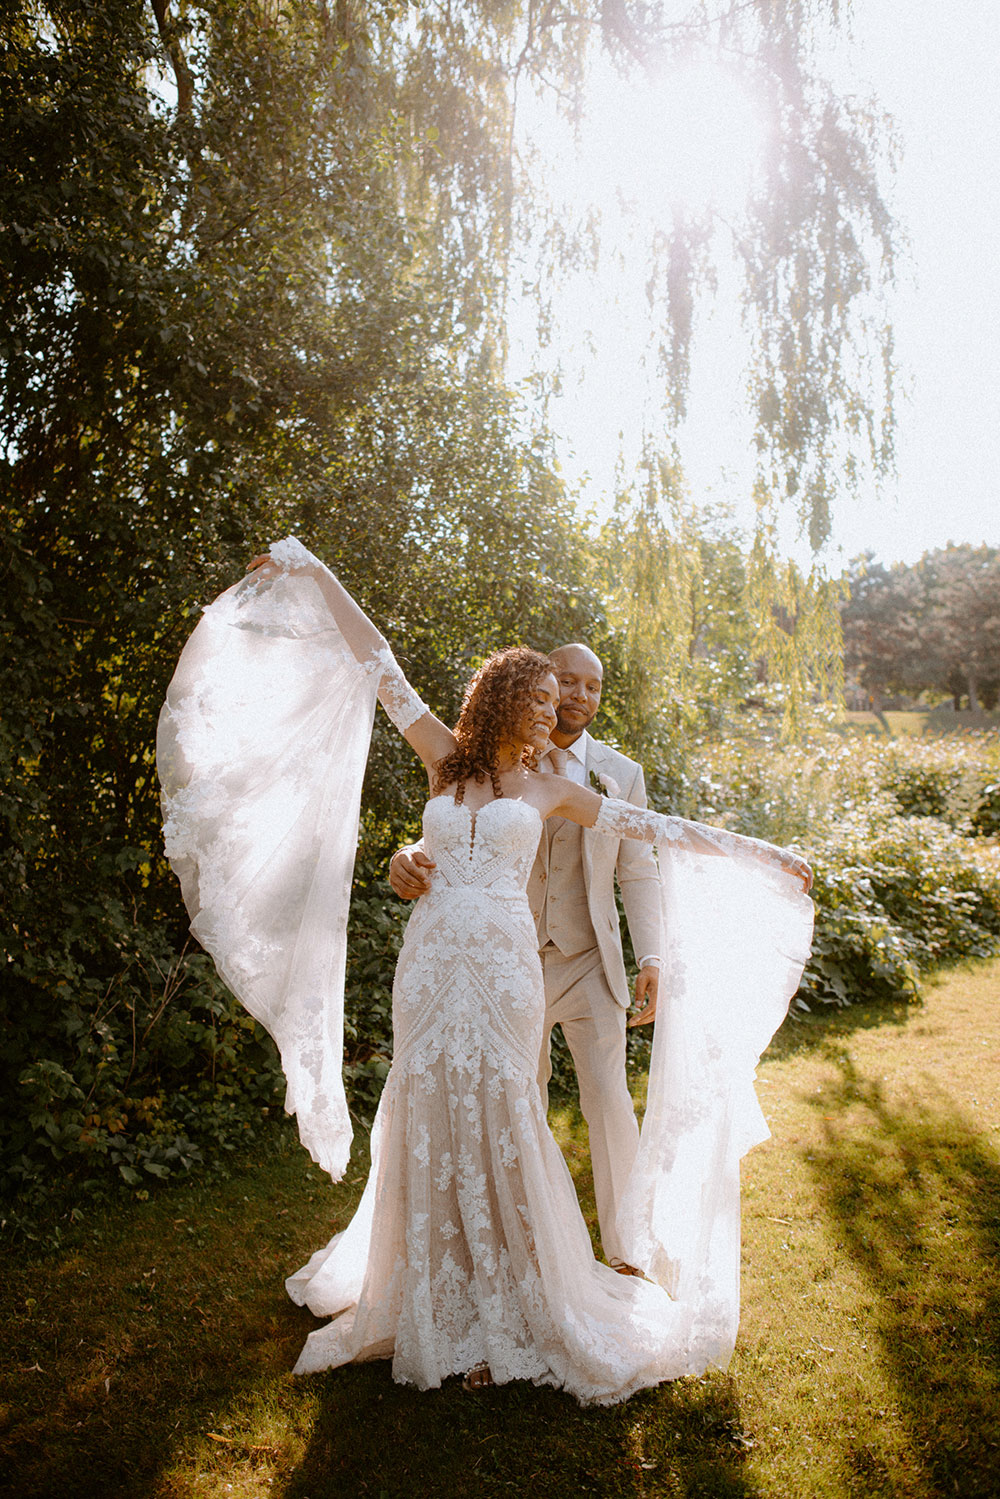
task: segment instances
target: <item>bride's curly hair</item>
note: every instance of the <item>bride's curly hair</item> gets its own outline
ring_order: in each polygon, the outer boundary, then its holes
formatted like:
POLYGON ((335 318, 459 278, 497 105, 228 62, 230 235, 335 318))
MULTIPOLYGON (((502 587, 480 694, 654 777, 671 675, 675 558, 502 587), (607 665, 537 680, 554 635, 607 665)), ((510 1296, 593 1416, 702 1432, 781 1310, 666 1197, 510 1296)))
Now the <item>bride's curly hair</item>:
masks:
MULTIPOLYGON (((457 800, 462 801, 465 783, 469 778, 480 784, 489 777, 496 797, 502 796, 499 780, 499 754, 502 743, 510 738, 531 701, 531 692, 544 676, 553 672, 552 662, 546 657, 526 647, 516 646, 497 652, 486 660, 467 686, 458 722, 454 730, 458 746, 434 766, 434 795, 440 794, 448 785, 458 784, 457 800)), ((521 762, 532 769, 535 765, 535 751, 526 744, 521 762)))

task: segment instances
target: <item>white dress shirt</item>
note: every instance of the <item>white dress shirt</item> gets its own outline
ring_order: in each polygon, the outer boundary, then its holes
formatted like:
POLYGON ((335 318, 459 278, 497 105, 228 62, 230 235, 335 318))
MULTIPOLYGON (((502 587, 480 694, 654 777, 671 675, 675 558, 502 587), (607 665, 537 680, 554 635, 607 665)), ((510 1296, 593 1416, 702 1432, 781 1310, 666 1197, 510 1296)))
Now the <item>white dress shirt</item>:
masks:
POLYGON ((580 785, 587 785, 586 759, 590 737, 584 729, 573 743, 566 747, 565 752, 567 759, 564 774, 566 778, 580 785))

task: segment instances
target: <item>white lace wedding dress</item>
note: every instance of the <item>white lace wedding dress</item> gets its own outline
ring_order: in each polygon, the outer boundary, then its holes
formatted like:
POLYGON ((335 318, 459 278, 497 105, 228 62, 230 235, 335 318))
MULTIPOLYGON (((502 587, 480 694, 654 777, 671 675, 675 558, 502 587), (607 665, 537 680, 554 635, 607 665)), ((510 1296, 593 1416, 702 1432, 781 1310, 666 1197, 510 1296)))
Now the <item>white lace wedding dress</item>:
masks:
POLYGON ((319 1314, 341 1314, 310 1336, 296 1369, 303 1373, 356 1359, 392 1355, 394 1376, 426 1388, 486 1361, 497 1383, 521 1377, 564 1387, 586 1402, 621 1399, 641 1387, 697 1369, 687 1340, 684 1314, 658 1286, 619 1275, 595 1261, 569 1173, 544 1117, 537 1076, 544 1002, 535 931, 524 891, 542 830, 538 812, 522 801, 494 800, 475 815, 446 795, 430 800, 423 815, 426 846, 438 865, 432 892, 418 901, 409 924, 393 990, 394 1059, 378 1113, 366 1199, 349 1229, 288 1282, 292 1296, 319 1314))
MULTIPOLYGON (((625 1277, 596 1262, 565 1163, 545 1121, 537 1080, 544 996, 526 885, 542 828, 537 810, 522 801, 500 799, 475 812, 439 795, 424 808, 424 839, 437 865, 431 892, 415 903, 393 985, 394 1058, 372 1134, 372 1167, 362 1201, 350 1224, 286 1283, 293 1299, 332 1320, 309 1336, 295 1372, 322 1370, 355 1360, 391 1356, 394 1376, 425 1389, 485 1362, 497 1383, 520 1377, 564 1388, 583 1402, 612 1403, 663 1380, 725 1366, 735 1341, 739 1298, 739 1157, 767 1132, 751 1085, 759 1054, 783 1016, 808 950, 812 906, 766 845, 605 799, 595 829, 610 836, 638 836, 659 842, 666 963, 640 1150, 618 1227, 649 1280, 625 1277)), ((335 1177, 345 1169, 350 1132, 340 1078, 344 931, 364 759, 384 650, 358 662, 307 577, 293 573, 264 588, 240 585, 210 606, 181 659, 161 720, 159 743, 167 845, 198 935, 237 994, 277 1038, 304 1142, 335 1177)))

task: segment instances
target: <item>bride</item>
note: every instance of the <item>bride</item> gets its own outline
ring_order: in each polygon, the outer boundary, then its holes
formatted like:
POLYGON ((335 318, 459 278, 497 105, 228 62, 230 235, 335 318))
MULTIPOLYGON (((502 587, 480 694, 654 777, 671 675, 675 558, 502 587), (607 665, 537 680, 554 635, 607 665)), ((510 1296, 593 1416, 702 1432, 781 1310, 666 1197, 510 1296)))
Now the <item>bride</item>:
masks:
POLYGON ((350 1133, 341 1075, 345 932, 362 779, 376 695, 427 769, 431 794, 423 813, 423 836, 438 869, 408 923, 393 990, 394 1057, 371 1135, 371 1174, 353 1220, 286 1283, 292 1299, 331 1320, 310 1335, 294 1370, 301 1374, 364 1359, 391 1357, 394 1377, 426 1389, 457 1373, 473 1384, 525 1379, 566 1389, 584 1403, 611 1403, 658 1382, 727 1365, 738 1324, 739 1158, 766 1130, 752 1087, 754 1067, 797 985, 812 929, 808 866, 791 853, 698 824, 647 812, 533 768, 555 722, 558 688, 547 657, 518 646, 492 656, 471 681, 454 731, 429 712, 406 682, 383 638, 329 571, 291 537, 252 562, 250 576, 211 604, 184 650, 161 716, 157 751, 164 797, 166 844, 198 936, 239 998, 276 1038, 288 1082, 287 1104, 313 1157, 339 1178, 346 1165, 350 1133), (668 1003, 657 1022, 640 1150, 618 1222, 644 1278, 623 1277, 595 1260, 566 1165, 547 1125, 536 1077, 545 999, 526 887, 543 821, 566 817, 599 835, 641 838, 659 844, 668 1003))

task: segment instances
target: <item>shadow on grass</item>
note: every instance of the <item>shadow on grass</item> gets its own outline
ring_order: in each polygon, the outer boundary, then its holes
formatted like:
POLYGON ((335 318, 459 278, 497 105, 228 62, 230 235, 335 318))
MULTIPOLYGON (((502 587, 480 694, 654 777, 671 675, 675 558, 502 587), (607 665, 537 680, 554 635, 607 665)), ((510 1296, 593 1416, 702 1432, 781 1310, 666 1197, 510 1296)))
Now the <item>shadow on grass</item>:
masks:
POLYGON ((352 1367, 298 1381, 288 1374, 313 1319, 284 1299, 281 1281, 354 1207, 364 1166, 355 1165, 350 1186, 330 1189, 297 1146, 284 1142, 237 1167, 223 1181, 180 1184, 141 1204, 124 1203, 83 1221, 59 1255, 13 1255, 0 1300, 6 1355, 0 1411, 0 1491, 26 1499, 184 1499, 231 1494, 242 1498, 331 1499, 335 1496, 444 1496, 526 1494, 538 1489, 551 1496, 697 1496, 712 1499, 750 1499, 759 1492, 744 1470, 751 1438, 744 1433, 735 1385, 723 1374, 659 1387, 616 1407, 584 1410, 562 1393, 522 1383, 470 1395, 454 1380, 427 1394, 393 1383, 388 1363, 352 1367))
POLYGON ((763 1054, 762 1061, 784 1061, 821 1051, 825 1053, 840 1040, 860 1032, 892 1026, 901 1029, 926 1017, 925 999, 929 999, 935 989, 965 975, 974 977, 983 970, 983 956, 960 959, 938 967, 921 977, 921 996, 911 999, 897 997, 860 999, 847 1006, 817 1003, 808 1012, 794 1011, 787 1016, 763 1054))
POLYGON ((462 1499, 466 1496, 543 1493, 556 1499, 575 1499, 579 1496, 697 1496, 710 1499, 748 1499, 759 1492, 742 1469, 749 1440, 742 1431, 734 1385, 726 1376, 684 1381, 635 1396, 621 1407, 583 1410, 565 1394, 521 1383, 476 1393, 465 1393, 455 1379, 438 1391, 421 1393, 392 1383, 387 1363, 337 1371, 323 1377, 323 1394, 309 1445, 295 1472, 277 1492, 285 1499, 327 1499, 344 1494, 389 1499, 462 1499))
POLYGON ((762 1060, 783 1061, 827 1047, 838 1039, 862 1031, 894 1025, 902 1028, 921 1014, 921 1003, 898 999, 861 1000, 848 1006, 818 1005, 805 1014, 790 1015, 779 1028, 763 1055, 762 1060))
MULTIPOLYGON (((839 1079, 812 1101, 823 1117, 825 1146, 815 1151, 812 1166, 823 1201, 847 1249, 864 1273, 870 1296, 870 1315, 882 1345, 882 1362, 895 1384, 901 1421, 908 1434, 911 1454, 927 1476, 927 1493, 991 1497, 1000 1492, 1000 1166, 975 1127, 940 1089, 925 1093, 911 1109, 888 1105, 878 1081, 860 1076, 849 1057, 831 1048, 839 1079)), ((858 1479, 871 1481, 870 1493, 882 1493, 877 1455, 866 1449, 853 1455, 858 1479)))
POLYGON ((335 1218, 343 1222, 360 1193, 358 1185, 333 1190, 286 1130, 221 1179, 172 1184, 142 1204, 127 1200, 87 1211, 58 1253, 9 1252, 0 1303, 5 1334, 0 1415, 0 1492, 22 1499, 131 1499, 206 1492, 185 1480, 210 1477, 215 1459, 225 1455, 227 1413, 264 1399, 277 1407, 283 1380, 304 1338, 309 1318, 285 1300, 280 1278, 304 1259, 335 1218))

